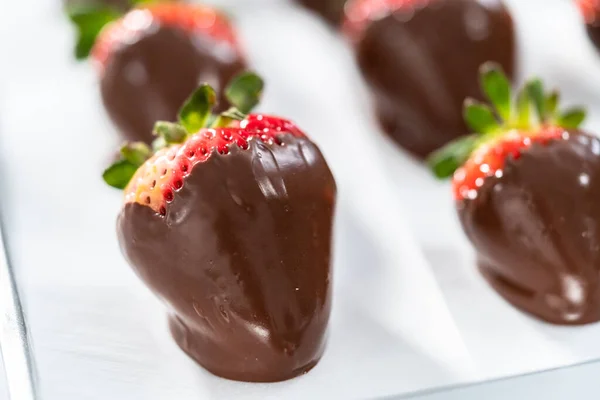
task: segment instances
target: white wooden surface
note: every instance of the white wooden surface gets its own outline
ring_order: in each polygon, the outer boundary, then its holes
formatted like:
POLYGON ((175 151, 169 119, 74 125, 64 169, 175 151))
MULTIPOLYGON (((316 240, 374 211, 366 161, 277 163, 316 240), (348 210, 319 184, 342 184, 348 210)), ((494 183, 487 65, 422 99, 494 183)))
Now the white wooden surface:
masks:
POLYGON ((2 362, 0 362, 0 399, 3 400, 7 400, 9 399, 7 389, 5 377, 5 371, 2 362))
MULTIPOLYGON (((278 0, 229 0, 251 60, 269 82, 262 109, 293 118, 320 144, 336 175, 340 190, 336 236, 335 297, 329 344, 323 360, 310 374, 285 383, 262 385, 230 382, 214 377, 189 361, 170 340, 160 304, 138 281, 119 254, 115 233, 115 219, 121 201, 120 194, 102 185, 100 172, 118 141, 101 107, 95 75, 88 64, 77 65, 69 58, 73 35, 55 0, 22 0, 3 3, 0 11, 0 147, 7 190, 3 195, 9 244, 22 292, 40 379, 40 392, 44 400, 115 399, 359 399, 391 396, 450 385, 471 383, 568 365, 600 357, 600 327, 557 328, 534 321, 505 304, 482 281, 473 268, 472 255, 455 219, 448 186, 433 181, 426 171, 380 135, 368 109, 368 95, 353 65, 351 53, 341 40, 310 15, 278 0)), ((568 0, 511 0, 522 39, 521 75, 537 73, 561 85, 567 100, 577 100, 595 105, 589 127, 600 129, 600 60, 586 39, 577 14, 568 0)))

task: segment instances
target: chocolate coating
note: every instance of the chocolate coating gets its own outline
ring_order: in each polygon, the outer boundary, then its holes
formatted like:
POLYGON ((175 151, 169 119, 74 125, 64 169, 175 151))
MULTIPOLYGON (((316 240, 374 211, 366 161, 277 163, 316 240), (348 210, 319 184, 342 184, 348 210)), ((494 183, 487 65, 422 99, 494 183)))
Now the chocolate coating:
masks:
MULTIPOLYGON (((245 69, 245 64, 236 51, 223 43, 216 43, 212 39, 186 33, 176 28, 161 26, 152 27, 136 42, 119 48, 110 58, 101 80, 101 94, 107 112, 125 138, 134 141, 143 141, 149 143, 153 140, 152 130, 156 120, 175 121, 178 111, 186 99, 201 82, 207 82, 219 93, 234 76, 245 69)), ((230 106, 221 94, 217 111, 221 111, 230 106)))
POLYGON ((301 4, 322 17, 330 24, 334 26, 338 26, 342 23, 344 15, 344 7, 347 0, 296 0, 301 4))
POLYGON ((476 198, 459 203, 458 211, 464 230, 477 251, 480 271, 498 293, 515 306, 542 319, 555 324, 583 324, 600 321, 600 143, 597 138, 575 131, 570 133, 569 139, 552 141, 546 145, 534 144, 516 160, 508 159, 501 178, 492 177, 486 179, 476 198))
POLYGON ((118 232, 122 251, 140 277, 169 307, 171 333, 181 348, 210 372, 229 379, 260 382, 282 381, 307 372, 319 361, 324 349, 331 304, 331 240, 336 188, 334 179, 318 148, 307 139, 285 134, 283 146, 252 140, 247 151, 233 146, 229 155, 213 154, 208 161, 195 167, 162 218, 148 207, 135 203, 126 204, 118 220, 118 232))
POLYGON ((424 157, 450 141, 469 132, 462 117, 463 103, 466 97, 483 98, 478 83, 478 68, 486 61, 497 61, 509 76, 513 77, 515 57, 515 41, 512 17, 500 1, 480 3, 474 0, 433 0, 430 5, 418 10, 411 16, 399 12, 371 23, 358 43, 356 49, 359 66, 372 90, 376 111, 384 130, 400 145, 416 156, 424 157))
POLYGON ((596 23, 597 24, 587 24, 586 28, 589 37, 598 50, 600 50, 600 24, 596 23))

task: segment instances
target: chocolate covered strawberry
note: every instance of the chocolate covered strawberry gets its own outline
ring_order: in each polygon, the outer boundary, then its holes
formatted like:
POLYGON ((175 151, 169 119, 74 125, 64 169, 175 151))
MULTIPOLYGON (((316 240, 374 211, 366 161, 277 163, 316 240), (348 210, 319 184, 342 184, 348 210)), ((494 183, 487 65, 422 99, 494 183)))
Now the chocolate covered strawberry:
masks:
POLYGON ((482 94, 477 86, 476 77, 479 66, 486 61, 497 61, 512 77, 515 60, 515 37, 512 18, 501 0, 484 1, 469 0, 351 0, 347 4, 344 31, 354 44, 357 60, 362 73, 371 89, 377 115, 385 132, 402 147, 418 157, 423 157, 454 139, 467 133, 468 129, 462 118, 462 102, 467 97, 481 98, 482 94))
POLYGON ((305 373, 317 363, 323 353, 331 304, 331 240, 336 191, 335 181, 320 151, 295 124, 285 119, 259 114, 244 115, 252 108, 262 83, 255 75, 241 75, 226 92, 231 103, 238 106, 218 116, 211 116, 210 111, 215 99, 215 92, 207 85, 200 87, 183 107, 178 124, 157 122, 155 152, 141 142, 122 147, 123 159, 105 171, 104 178, 111 185, 125 188, 124 205, 118 220, 118 235, 123 253, 139 276, 168 305, 171 333, 181 348, 201 365, 213 373, 226 378, 245 381, 280 381, 305 373))
POLYGON ((563 112, 558 110, 558 96, 556 92, 545 94, 540 80, 531 81, 516 97, 516 102, 512 103, 508 81, 497 66, 488 64, 482 68, 482 86, 496 109, 471 101, 466 102, 465 118, 476 133, 453 142, 429 158, 438 177, 453 176, 453 187, 462 226, 477 252, 479 268, 483 275, 502 296, 517 307, 551 323, 562 324, 585 324, 600 320, 600 152, 600 140, 578 129, 584 118, 584 112, 576 108, 563 112))
POLYGON ((80 59, 91 55, 98 68, 103 103, 109 115, 125 138, 149 143, 152 139, 152 128, 157 119, 173 120, 184 101, 202 81, 210 82, 219 94, 218 101, 219 110, 224 110, 229 106, 222 94, 222 89, 233 76, 246 68, 235 33, 227 18, 212 8, 204 6, 163 1, 155 3, 141 4, 124 15, 109 7, 77 9, 72 10, 71 18, 80 31, 75 55, 80 59))
POLYGON ((576 0, 577 5, 584 18, 586 26, 587 32, 589 36, 596 48, 600 48, 600 0, 576 0))

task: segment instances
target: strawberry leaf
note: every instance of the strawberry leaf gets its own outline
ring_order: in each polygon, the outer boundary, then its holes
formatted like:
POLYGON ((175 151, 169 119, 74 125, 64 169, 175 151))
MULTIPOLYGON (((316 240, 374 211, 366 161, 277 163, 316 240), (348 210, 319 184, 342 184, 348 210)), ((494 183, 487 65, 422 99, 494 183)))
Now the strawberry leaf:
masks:
POLYGON ((542 81, 538 79, 535 79, 527 83, 526 88, 528 92, 528 95, 532 102, 536 111, 538 117, 538 121, 541 123, 545 122, 547 117, 546 110, 546 101, 544 93, 544 89, 542 81))
POLYGON ((517 95, 516 102, 516 108, 517 112, 516 125, 519 129, 527 129, 530 124, 531 104, 531 100, 529 94, 527 90, 524 89, 519 91, 517 95))
POLYGON ((557 118, 557 124, 561 127, 569 129, 575 129, 579 127, 585 119, 586 115, 586 110, 579 108, 571 108, 560 114, 557 118))
POLYGON ((232 105, 244 114, 248 114, 259 102, 261 97, 264 86, 264 82, 259 76, 252 72, 244 72, 234 77, 225 90, 225 95, 230 104, 232 105))
POLYGON ((469 136, 463 137, 451 142, 433 153, 428 157, 427 162, 430 167, 437 178, 444 179, 452 176, 455 171, 464 164, 478 144, 480 139, 478 134, 474 134, 469 136))
POLYGON ((78 32, 78 36, 75 51, 75 55, 76 59, 81 60, 88 57, 95 43, 97 37, 100 32, 106 25, 120 17, 122 14, 110 7, 99 7, 72 8, 67 11, 70 19, 76 27, 78 32))
POLYGON ((511 118, 511 89, 509 81, 502 69, 497 63, 487 62, 480 67, 480 85, 484 92, 495 108, 500 118, 508 122, 511 118))
POLYGON ((557 91, 553 91, 547 95, 545 101, 545 111, 549 116, 553 116, 557 113, 558 105, 560 100, 560 96, 558 92, 557 91))
POLYGON ((130 163, 139 167, 152 155, 152 151, 145 143, 141 142, 135 142, 133 143, 126 143, 121 147, 120 151, 122 158, 130 163))
POLYGON ((478 102, 472 99, 466 99, 464 106, 464 117, 467 124, 475 133, 484 134, 491 133, 497 131, 500 127, 498 122, 496 119, 492 110, 489 106, 478 102))
POLYGON ((103 178, 106 183, 111 186, 118 189, 124 189, 129 183, 139 167, 127 160, 121 160, 116 162, 106 169, 103 174, 103 178))
POLYGON ((190 133, 195 133, 206 126, 206 123, 210 116, 212 109, 216 103, 216 94, 213 88, 207 84, 202 84, 199 88, 195 90, 185 102, 179 113, 179 123, 190 133))
POLYGON ((156 122, 153 130, 153 134, 163 138, 166 144, 170 144, 183 143, 188 135, 188 131, 181 125, 174 123, 162 121, 156 122))

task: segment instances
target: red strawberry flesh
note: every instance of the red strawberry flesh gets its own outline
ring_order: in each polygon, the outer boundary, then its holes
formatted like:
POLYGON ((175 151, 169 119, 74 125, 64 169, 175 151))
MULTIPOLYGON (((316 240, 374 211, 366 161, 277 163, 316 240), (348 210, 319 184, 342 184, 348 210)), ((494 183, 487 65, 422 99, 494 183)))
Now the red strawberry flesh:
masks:
POLYGON ((482 145, 474 152, 466 163, 454 173, 453 182, 454 195, 456 200, 472 199, 477 196, 477 190, 483 185, 485 178, 493 176, 500 177, 507 158, 519 159, 521 153, 534 144, 545 144, 549 141, 568 137, 569 133, 562 128, 549 126, 532 132, 514 130, 492 139, 482 145))
POLYGON ((173 201, 176 192, 183 188, 185 179, 196 165, 205 162, 216 153, 223 155, 228 154, 231 146, 236 146, 243 150, 248 149, 250 140, 260 140, 267 143, 283 144, 279 136, 287 133, 297 137, 304 137, 303 133, 290 121, 275 117, 258 114, 252 114, 232 127, 204 129, 193 135, 183 144, 169 147, 158 152, 141 167, 134 176, 125 191, 125 203, 136 202, 148 206, 161 215, 165 215, 169 203, 173 201))
POLYGON ((597 20, 600 13, 600 0, 577 0, 577 4, 580 10, 584 17, 587 24, 594 24, 597 20))

